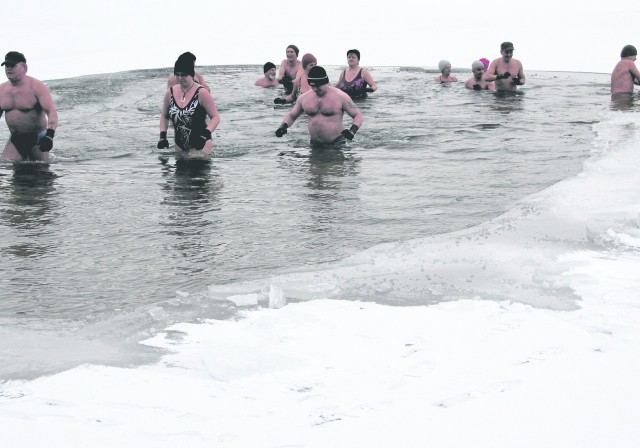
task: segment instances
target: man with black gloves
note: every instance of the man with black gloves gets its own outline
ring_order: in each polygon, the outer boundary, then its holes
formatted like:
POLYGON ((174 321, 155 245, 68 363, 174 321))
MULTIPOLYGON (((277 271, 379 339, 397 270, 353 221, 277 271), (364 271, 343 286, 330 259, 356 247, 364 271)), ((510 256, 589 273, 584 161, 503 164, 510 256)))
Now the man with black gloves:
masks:
POLYGON ((3 157, 10 160, 49 160, 49 153, 53 146, 53 140, 58 123, 58 115, 49 90, 44 83, 26 74, 28 69, 25 55, 16 51, 10 51, 1 65, 5 67, 5 71, 8 81, 0 85, 0 116, 6 112, 5 119, 10 132, 11 136, 4 149, 3 157))
POLYGON ((495 81, 496 91, 516 91, 518 85, 523 85, 525 82, 525 77, 522 65, 520 61, 513 58, 514 48, 512 42, 503 42, 501 45, 501 53, 502 57, 492 61, 484 77, 486 81, 495 81))
POLYGON ((309 116, 308 127, 312 146, 346 148, 346 140, 352 140, 363 122, 363 116, 350 97, 345 93, 330 85, 325 69, 320 66, 316 66, 311 68, 308 74, 308 82, 312 89, 301 95, 292 109, 284 118, 282 124, 276 131, 276 137, 282 137, 288 129, 303 112, 309 116), (345 112, 353 119, 353 125, 348 129, 343 129, 343 116, 345 112))

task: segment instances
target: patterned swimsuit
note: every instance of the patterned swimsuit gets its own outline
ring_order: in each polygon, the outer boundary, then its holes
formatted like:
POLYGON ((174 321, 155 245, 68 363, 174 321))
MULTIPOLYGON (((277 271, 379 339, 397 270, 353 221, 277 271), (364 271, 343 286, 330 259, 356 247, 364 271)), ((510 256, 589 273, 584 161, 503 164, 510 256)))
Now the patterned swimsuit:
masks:
POLYGON ((169 105, 169 116, 173 124, 175 131, 175 143, 185 151, 196 148, 191 145, 190 139, 193 130, 194 136, 198 137, 206 127, 206 119, 207 115, 206 111, 199 101, 199 91, 203 86, 197 88, 189 103, 182 108, 177 105, 173 93, 173 89, 171 89, 171 99, 169 105))
POLYGON ((348 94, 352 99, 361 98, 366 98, 367 96, 366 88, 368 83, 363 79, 361 75, 362 70, 361 68, 356 77, 351 81, 346 81, 346 68, 342 74, 340 84, 339 82, 338 88, 348 94))

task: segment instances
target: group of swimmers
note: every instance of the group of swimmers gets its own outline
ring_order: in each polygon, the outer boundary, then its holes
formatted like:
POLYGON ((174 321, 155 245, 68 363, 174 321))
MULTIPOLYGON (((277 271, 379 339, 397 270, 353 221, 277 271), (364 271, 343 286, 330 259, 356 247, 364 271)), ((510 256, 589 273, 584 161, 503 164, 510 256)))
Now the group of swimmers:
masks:
MULTIPOLYGON (((309 52, 298 61, 299 49, 294 45, 289 45, 277 76, 275 64, 269 62, 264 65, 264 76, 254 84, 261 87, 284 86, 286 96, 274 99, 275 104, 295 103, 274 134, 281 138, 297 118, 304 113, 309 117, 308 128, 312 145, 344 148, 363 124, 363 115, 352 100, 366 97, 368 93, 375 92, 378 88, 369 71, 359 67, 360 52, 354 49, 347 51, 347 68, 342 71, 335 86, 330 85, 326 71, 309 52), (354 120, 348 129, 343 128, 344 112, 354 120)), ((31 160, 48 161, 58 123, 58 114, 50 92, 44 83, 27 75, 27 60, 21 52, 11 51, 6 54, 3 64, 8 81, 0 85, 0 116, 4 115, 10 133, 2 157, 13 161, 31 160)), ((168 81, 160 121, 160 138, 157 145, 159 149, 169 148, 167 133, 169 121, 173 123, 176 154, 185 157, 202 157, 212 154, 212 135, 221 120, 209 88, 201 73, 195 71, 196 57, 188 51, 179 56, 174 65, 174 70, 168 81)), ((521 62, 513 58, 514 47, 511 42, 502 42, 500 49, 501 57, 490 62, 485 59, 474 61, 471 66, 473 76, 465 82, 465 88, 476 90, 515 91, 526 79, 521 62)), ((640 85, 640 72, 635 65, 637 50, 633 45, 625 45, 621 52, 619 61, 611 74, 611 92, 613 96, 632 96, 635 84, 640 85)), ((441 60, 439 67, 441 73, 434 81, 441 83, 457 82, 457 78, 451 74, 451 63, 441 60)))

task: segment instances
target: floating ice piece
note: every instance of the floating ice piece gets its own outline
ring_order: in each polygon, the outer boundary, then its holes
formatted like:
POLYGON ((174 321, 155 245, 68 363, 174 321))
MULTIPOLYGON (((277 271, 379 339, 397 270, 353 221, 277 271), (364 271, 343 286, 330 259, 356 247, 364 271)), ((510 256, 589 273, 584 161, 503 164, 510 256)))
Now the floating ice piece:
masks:
POLYGON ((227 300, 231 301, 237 306, 250 306, 258 304, 258 293, 252 293, 250 294, 239 295, 227 296, 227 300))
POLYGON ((271 283, 269 293, 269 308, 280 308, 286 305, 286 299, 282 287, 272 284, 271 283))

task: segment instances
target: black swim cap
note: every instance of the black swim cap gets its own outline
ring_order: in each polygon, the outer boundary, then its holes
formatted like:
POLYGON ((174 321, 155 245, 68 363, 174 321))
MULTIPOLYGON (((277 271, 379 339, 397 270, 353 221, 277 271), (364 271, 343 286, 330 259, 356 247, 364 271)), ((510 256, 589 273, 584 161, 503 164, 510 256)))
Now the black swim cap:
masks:
POLYGON ((265 73, 271 69, 274 68, 276 68, 275 64, 274 64, 271 62, 267 62, 266 64, 265 62, 263 69, 264 73, 265 73))
POLYGON ((296 54, 297 57, 299 55, 299 51, 298 47, 292 44, 288 46, 287 49, 290 48, 292 48, 296 54))
POLYGON ((621 52, 621 58, 623 58, 631 56, 635 56, 637 55, 637 51, 635 47, 631 45, 627 45, 625 46, 624 46, 621 52))
POLYGON ((196 56, 190 52, 185 52, 179 56, 179 59, 183 59, 192 60, 195 64, 196 58, 196 56))
POLYGON ((174 74, 179 73, 184 73, 189 75, 193 77, 195 76, 194 61, 188 57, 184 57, 180 56, 176 61, 174 67, 174 74))
POLYGON ((358 58, 359 61, 360 59, 360 52, 356 49, 352 49, 347 51, 347 56, 351 53, 355 54, 358 58))
POLYGON ((314 87, 318 87, 330 83, 326 72, 324 68, 320 66, 315 66, 310 69, 308 76, 308 82, 310 86, 314 87))

